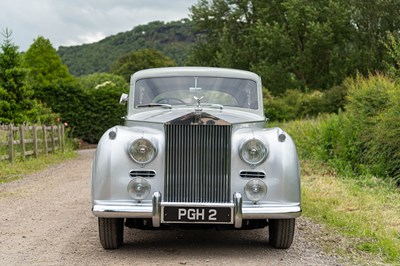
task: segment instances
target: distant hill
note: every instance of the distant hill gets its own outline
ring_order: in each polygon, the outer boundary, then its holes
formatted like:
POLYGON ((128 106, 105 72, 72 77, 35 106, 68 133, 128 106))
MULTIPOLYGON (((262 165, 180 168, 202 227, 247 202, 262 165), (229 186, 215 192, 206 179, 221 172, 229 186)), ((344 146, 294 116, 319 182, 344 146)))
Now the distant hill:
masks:
POLYGON ((133 30, 110 36, 96 43, 65 47, 61 46, 57 51, 61 58, 64 64, 68 66, 70 73, 76 76, 80 76, 97 72, 109 72, 116 59, 129 52, 144 48, 153 48, 158 50, 175 60, 178 65, 183 65, 186 57, 195 40, 195 35, 192 29, 192 24, 190 20, 186 19, 167 23, 158 21, 152 22, 145 25, 136 26, 133 30))

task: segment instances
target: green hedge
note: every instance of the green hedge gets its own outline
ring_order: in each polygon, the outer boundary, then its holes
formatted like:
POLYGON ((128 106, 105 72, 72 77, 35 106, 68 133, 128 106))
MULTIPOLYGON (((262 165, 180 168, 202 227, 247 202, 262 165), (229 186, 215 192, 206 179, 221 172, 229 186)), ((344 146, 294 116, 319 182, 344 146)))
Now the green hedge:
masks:
POLYGON ((281 95, 275 97, 271 95, 267 89, 264 89, 264 107, 266 116, 272 121, 287 121, 297 119, 315 117, 323 113, 336 113, 345 106, 346 87, 342 86, 336 86, 328 90, 322 91, 315 90, 310 92, 304 92, 297 90, 287 90, 281 95))
POLYGON ((35 95, 44 102, 56 112, 60 114, 62 122, 66 122, 71 130, 71 135, 75 137, 91 143, 97 143, 102 134, 109 128, 122 123, 121 117, 125 115, 126 111, 124 106, 119 105, 119 99, 122 92, 126 92, 126 88, 111 88, 106 86, 91 90, 85 90, 78 86, 62 86, 50 87, 36 88, 35 95))
POLYGON ((299 153, 302 158, 316 159, 327 162, 340 171, 346 174, 371 174, 382 177, 390 177, 399 182, 400 178, 400 85, 385 76, 377 75, 368 78, 360 77, 347 80, 344 84, 348 92, 347 103, 344 111, 337 114, 324 115, 312 120, 299 120, 286 123, 283 127, 293 136, 299 149, 299 153))

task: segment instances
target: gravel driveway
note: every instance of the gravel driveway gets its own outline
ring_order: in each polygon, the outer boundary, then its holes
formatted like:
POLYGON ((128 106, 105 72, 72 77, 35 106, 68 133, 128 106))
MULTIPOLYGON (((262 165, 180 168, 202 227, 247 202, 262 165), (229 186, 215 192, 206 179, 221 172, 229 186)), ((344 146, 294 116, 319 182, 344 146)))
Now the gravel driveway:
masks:
POLYGON ((106 251, 101 248, 98 238, 97 219, 91 214, 90 191, 90 179, 92 159, 94 150, 79 151, 79 157, 54 166, 42 172, 31 175, 14 182, 0 185, 0 265, 148 265, 292 265, 338 265, 339 258, 324 254, 313 240, 320 231, 321 227, 303 218, 298 219, 294 243, 289 250, 275 250, 268 245, 267 229, 244 231, 223 231, 205 230, 155 231, 125 230, 124 246, 120 250, 106 251))

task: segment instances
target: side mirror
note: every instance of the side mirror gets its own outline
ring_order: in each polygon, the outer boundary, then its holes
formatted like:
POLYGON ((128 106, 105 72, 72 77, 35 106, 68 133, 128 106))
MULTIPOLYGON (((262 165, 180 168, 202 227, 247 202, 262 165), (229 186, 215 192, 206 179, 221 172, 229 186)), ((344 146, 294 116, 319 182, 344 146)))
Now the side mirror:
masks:
POLYGON ((128 99, 129 95, 124 93, 123 93, 120 98, 119 102, 121 105, 125 105, 128 101, 128 99))

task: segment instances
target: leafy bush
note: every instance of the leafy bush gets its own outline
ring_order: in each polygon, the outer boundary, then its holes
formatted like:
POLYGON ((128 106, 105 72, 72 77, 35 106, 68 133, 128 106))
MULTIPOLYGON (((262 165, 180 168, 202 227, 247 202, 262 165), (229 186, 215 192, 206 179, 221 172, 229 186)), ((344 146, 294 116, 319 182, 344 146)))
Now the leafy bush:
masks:
POLYGON ((72 128, 71 136, 77 137, 81 137, 82 135, 79 131, 80 120, 84 111, 84 102, 86 97, 83 90, 76 86, 60 84, 56 86, 42 87, 35 87, 35 97, 43 102, 48 106, 55 112, 59 113, 62 122, 67 122, 69 127, 72 128))
MULTIPOLYGON (((96 143, 105 131, 110 127, 123 123, 121 118, 125 113, 125 107, 117 104, 122 92, 127 92, 127 83, 122 87, 116 86, 111 82, 104 86, 100 86, 96 88, 88 89, 81 86, 62 85, 51 87, 36 88, 35 96, 45 102, 56 112, 60 114, 62 122, 67 122, 72 131, 71 134, 74 137, 79 138, 90 143, 96 143)), ((103 83, 100 78, 100 84, 105 84, 103 83)))
MULTIPOLYGON (((82 77, 79 80, 70 75, 66 66, 62 64, 61 60, 52 46, 49 40, 39 36, 25 54, 24 57, 24 64, 30 70, 29 79, 34 88, 34 96, 43 102, 54 111, 60 114, 62 122, 68 123, 72 136, 93 143, 97 142, 104 131, 110 127, 122 123, 120 118, 124 113, 123 107, 118 105, 118 100, 121 93, 127 91, 128 85, 126 81, 121 77, 112 74, 100 73, 82 77)), ((38 111, 49 109, 43 108, 36 111, 37 115, 42 114, 38 111)))
POLYGON ((285 124, 284 128, 293 136, 298 146, 300 157, 314 159, 327 162, 341 172, 347 174, 372 174, 382 177, 390 177, 400 182, 400 147, 399 143, 400 135, 400 109, 399 105, 400 99, 400 85, 381 75, 376 75, 368 78, 360 77, 346 81, 344 85, 348 91, 348 102, 345 106, 345 112, 340 112, 336 114, 321 116, 313 120, 294 121, 285 124))
POLYGON ((82 139, 90 143, 97 143, 104 132, 109 128, 113 126, 122 124, 123 120, 120 118, 126 114, 126 107, 119 104, 119 99, 122 93, 127 93, 129 89, 129 84, 121 76, 105 73, 97 73, 92 75, 82 76, 79 80, 85 95, 84 112, 80 119, 79 134, 82 139))
POLYGON ((369 78, 358 77, 353 80, 347 81, 346 85, 349 89, 348 103, 346 107, 348 115, 357 137, 357 145, 359 149, 359 163, 366 166, 366 168, 374 174, 382 176, 389 175, 400 181, 400 146, 398 141, 400 138, 400 115, 400 110, 398 106, 400 98, 400 85, 386 77, 381 75, 376 75, 369 78))
POLYGON ((267 89, 264 89, 264 107, 266 116, 272 121, 285 121, 303 118, 314 117, 323 113, 336 113, 343 108, 345 102, 346 90, 345 86, 336 86, 323 92, 316 90, 307 93, 296 90, 286 90, 282 95, 274 97, 267 89))
POLYGON ((95 90, 86 91, 87 101, 84 108, 85 114, 82 114, 80 121, 80 126, 79 128, 82 139, 90 143, 97 143, 100 138, 107 129, 113 126, 122 124, 123 122, 122 118, 126 112, 126 107, 118 104, 122 92, 125 92, 122 87, 115 90, 106 87, 95 90))

